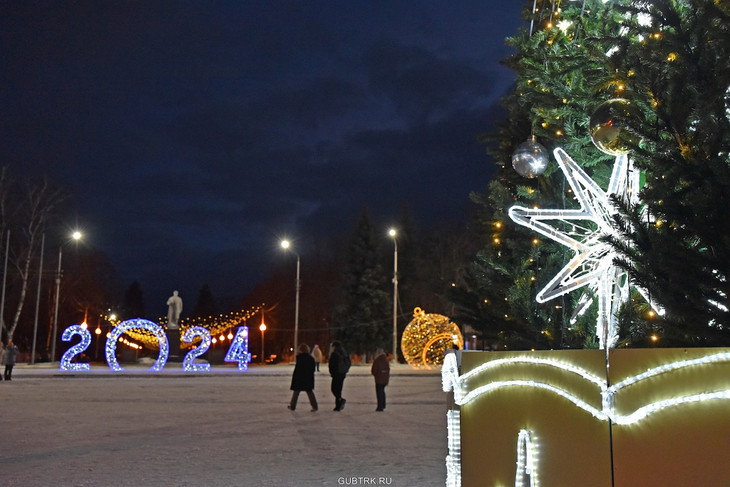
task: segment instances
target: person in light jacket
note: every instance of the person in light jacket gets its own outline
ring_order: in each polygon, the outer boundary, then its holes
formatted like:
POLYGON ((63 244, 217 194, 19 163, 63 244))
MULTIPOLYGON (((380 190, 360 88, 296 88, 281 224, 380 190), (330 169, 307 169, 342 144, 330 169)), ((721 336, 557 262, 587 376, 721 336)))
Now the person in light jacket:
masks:
POLYGON ((318 373, 320 369, 320 364, 322 360, 323 356, 322 350, 320 349, 319 345, 315 344, 312 351, 312 355, 315 361, 316 369, 318 373))
POLYGON ((389 384, 390 368, 388 359, 382 348, 378 348, 375 353, 375 357, 371 369, 371 374, 374 376, 377 402, 377 407, 376 411, 383 411, 386 406, 386 402, 385 387, 389 384))
POLYGON ((4 379, 8 381, 12 380, 12 372, 13 368, 17 361, 18 349, 11 340, 5 349, 3 356, 3 364, 5 365, 4 374, 4 379))
POLYGON ((315 361, 311 354, 308 345, 302 343, 298 348, 298 352, 290 388, 293 392, 291 401, 288 407, 292 411, 296 409, 298 397, 301 391, 306 392, 310 402, 312 412, 318 411, 318 405, 313 391, 314 387, 315 361))

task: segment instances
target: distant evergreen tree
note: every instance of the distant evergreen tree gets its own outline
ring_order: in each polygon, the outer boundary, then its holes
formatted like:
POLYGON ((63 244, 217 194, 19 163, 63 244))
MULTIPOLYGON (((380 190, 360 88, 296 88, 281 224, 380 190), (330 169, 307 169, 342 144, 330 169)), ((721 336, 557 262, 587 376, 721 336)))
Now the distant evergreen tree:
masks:
POLYGON ((123 319, 146 318, 144 299, 142 290, 140 284, 135 280, 127 289, 124 296, 123 319))
POLYGON ((190 316, 192 318, 201 318, 214 317, 218 315, 217 305, 210 288, 208 284, 204 284, 200 290, 196 304, 190 316))
POLYGON ((374 228, 368 213, 364 211, 351 238, 346 256, 346 265, 343 277, 342 293, 333 314, 333 325, 335 337, 343 343, 348 351, 359 354, 371 352, 377 347, 392 348, 392 301, 388 298, 386 275, 380 263, 378 250, 382 237, 376 238, 374 228))

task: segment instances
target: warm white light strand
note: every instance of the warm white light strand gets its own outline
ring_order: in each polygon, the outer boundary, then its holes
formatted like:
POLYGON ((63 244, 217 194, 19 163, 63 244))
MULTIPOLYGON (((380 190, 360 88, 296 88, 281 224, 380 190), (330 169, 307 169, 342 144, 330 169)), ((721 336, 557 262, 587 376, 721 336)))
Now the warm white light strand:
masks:
POLYGON ((526 387, 546 390, 556 394, 566 399, 585 411, 602 420, 607 420, 608 416, 605 412, 594 407, 584 401, 560 388, 547 383, 529 380, 509 380, 507 381, 495 381, 479 387, 468 393, 460 400, 456 400, 457 404, 462 405, 466 404, 474 400, 478 397, 502 388, 521 387, 526 387))
POLYGON ((628 415, 619 414, 615 407, 615 398, 619 390, 641 381, 672 371, 722 362, 730 362, 730 353, 724 352, 698 358, 673 362, 652 368, 642 373, 628 378, 610 387, 599 382, 598 377, 584 369, 563 362, 529 357, 515 357, 490 361, 461 376, 458 375, 456 357, 451 354, 447 355, 442 372, 444 391, 453 391, 455 403, 463 406, 481 396, 502 388, 521 387, 528 387, 546 390, 561 396, 600 420, 611 420, 619 424, 631 424, 645 418, 653 413, 669 407, 695 402, 730 398, 725 391, 716 391, 665 399, 640 408, 628 415), (521 363, 529 363, 554 367, 579 375, 590 382, 599 386, 602 406, 600 410, 565 390, 548 383, 530 380, 516 380, 494 381, 467 392, 466 382, 477 374, 494 367, 521 363), (494 361, 496 365, 488 365, 494 361))
POLYGON ((537 461, 536 446, 534 442, 534 436, 531 430, 521 429, 518 434, 517 447, 517 466, 515 478, 515 487, 538 487, 538 480, 537 461), (523 480, 525 475, 529 476, 530 482, 527 486, 523 480))
POLYGON ((615 424, 628 425, 636 423, 654 413, 667 408, 684 404, 708 401, 722 399, 730 399, 730 390, 721 390, 723 391, 709 392, 692 395, 677 397, 656 402, 640 408, 628 415, 613 415, 612 419, 615 424))
POLYGON ((674 370, 693 366, 713 363, 730 361, 730 353, 724 352, 699 358, 674 362, 656 367, 652 368, 641 374, 630 377, 612 386, 608 389, 611 394, 625 387, 645 379, 674 370))
POLYGON ((446 458, 447 478, 446 483, 447 487, 461 487, 461 461, 460 410, 448 410, 447 415, 448 447, 448 455, 446 458))

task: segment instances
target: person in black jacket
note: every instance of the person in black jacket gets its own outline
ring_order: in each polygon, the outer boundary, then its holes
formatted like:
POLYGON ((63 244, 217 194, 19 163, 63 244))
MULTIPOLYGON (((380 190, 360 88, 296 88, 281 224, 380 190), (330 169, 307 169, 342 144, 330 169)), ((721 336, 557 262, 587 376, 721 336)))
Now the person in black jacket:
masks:
POLYGON ((315 396, 313 392, 314 386, 315 362, 310 353, 309 345, 301 344, 298 348, 298 352, 290 388, 293 392, 290 404, 288 408, 293 411, 296 407, 299 394, 302 391, 306 392, 312 408, 311 411, 314 412, 318 410, 318 405, 315 396))
POLYGON ((329 360, 329 371, 332 378, 331 391, 335 398, 335 406, 334 411, 340 411, 344 408, 346 401, 342 396, 342 391, 346 375, 349 370, 351 363, 347 353, 340 342, 336 341, 331 344, 329 360))

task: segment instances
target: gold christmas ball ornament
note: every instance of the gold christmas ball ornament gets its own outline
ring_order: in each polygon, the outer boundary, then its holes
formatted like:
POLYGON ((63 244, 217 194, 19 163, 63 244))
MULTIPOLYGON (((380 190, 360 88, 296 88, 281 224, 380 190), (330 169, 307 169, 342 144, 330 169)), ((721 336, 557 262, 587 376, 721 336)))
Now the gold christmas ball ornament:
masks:
POLYGON ((589 132, 595 146, 604 153, 615 156, 627 154, 638 142, 637 138, 626 129, 626 121, 639 119, 639 109, 627 99, 618 98, 606 101, 598 107, 590 118, 589 127, 589 132))
POLYGON ((426 313, 420 308, 415 308, 413 315, 414 319, 407 325, 402 335, 401 348, 406 362, 414 368, 425 368, 429 369, 433 366, 440 366, 443 362, 445 352, 456 345, 460 350, 464 347, 463 337, 458 326, 445 316, 438 314, 426 313))
POLYGON ((533 135, 526 141, 517 146, 512 156, 512 163, 513 167, 517 173, 524 177, 530 178, 534 178, 542 174, 547 167, 549 160, 549 154, 545 147, 538 143, 535 136, 533 135))

